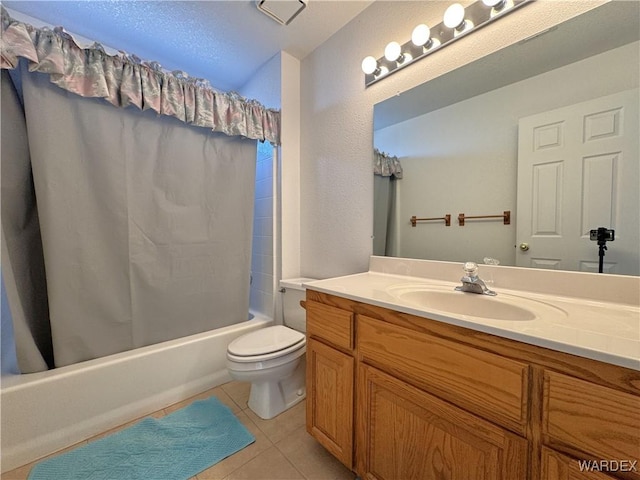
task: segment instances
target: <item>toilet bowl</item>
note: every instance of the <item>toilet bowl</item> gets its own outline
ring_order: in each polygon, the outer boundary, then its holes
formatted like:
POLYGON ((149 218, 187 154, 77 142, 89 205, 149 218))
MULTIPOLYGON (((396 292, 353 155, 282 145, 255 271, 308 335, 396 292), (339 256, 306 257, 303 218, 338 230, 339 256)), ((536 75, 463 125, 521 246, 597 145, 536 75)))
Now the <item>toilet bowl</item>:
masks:
POLYGON ((261 418, 269 419, 274 417, 303 400, 306 396, 305 385, 306 320, 304 310, 298 303, 304 299, 305 290, 301 284, 314 280, 305 278, 280 281, 283 297, 283 318, 285 325, 272 326, 243 335, 230 343, 227 349, 227 368, 230 376, 236 380, 250 382, 251 386, 248 407, 261 418))

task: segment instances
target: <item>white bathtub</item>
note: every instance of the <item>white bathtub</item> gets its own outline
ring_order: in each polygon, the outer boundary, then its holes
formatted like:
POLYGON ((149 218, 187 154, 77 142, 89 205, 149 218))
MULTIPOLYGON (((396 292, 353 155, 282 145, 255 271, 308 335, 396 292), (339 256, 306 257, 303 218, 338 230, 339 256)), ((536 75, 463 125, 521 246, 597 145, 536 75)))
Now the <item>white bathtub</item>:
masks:
POLYGON ((227 345, 239 335, 273 324, 271 319, 256 315, 251 320, 235 325, 199 334, 40 373, 3 377, 0 392, 1 442, 1 470, 6 472, 121 424, 160 409, 230 380, 225 366, 227 345))

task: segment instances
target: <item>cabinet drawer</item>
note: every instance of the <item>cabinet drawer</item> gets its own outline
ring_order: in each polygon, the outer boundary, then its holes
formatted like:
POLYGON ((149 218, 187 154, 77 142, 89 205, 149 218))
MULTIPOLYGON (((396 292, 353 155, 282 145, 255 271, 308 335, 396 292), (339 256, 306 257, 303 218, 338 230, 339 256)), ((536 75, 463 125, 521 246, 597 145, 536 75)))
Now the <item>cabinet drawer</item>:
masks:
MULTIPOLYGON (((544 376, 543 431, 547 442, 553 445, 562 445, 571 451, 576 450, 595 457, 599 460, 636 461, 640 460, 640 397, 608 388, 561 374, 547 371, 544 376)), ((640 478, 640 473, 628 475, 628 478, 640 478)))
POLYGON ((529 375, 528 365, 481 350, 427 334, 359 315, 358 320, 358 351, 361 359, 457 405, 506 427, 524 435, 527 421, 527 402, 529 375))
POLYGON ((307 335, 324 340, 334 346, 349 351, 353 351, 354 341, 353 331, 354 321, 354 313, 334 307, 326 305, 313 301, 306 301, 307 335))

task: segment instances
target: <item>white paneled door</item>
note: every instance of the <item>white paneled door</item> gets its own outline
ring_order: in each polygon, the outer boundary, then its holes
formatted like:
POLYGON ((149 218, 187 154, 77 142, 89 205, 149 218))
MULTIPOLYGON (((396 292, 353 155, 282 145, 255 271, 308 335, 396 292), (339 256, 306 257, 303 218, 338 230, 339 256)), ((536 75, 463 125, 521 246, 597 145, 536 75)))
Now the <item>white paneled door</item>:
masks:
POLYGON ((519 122, 517 205, 517 266, 598 272, 599 248, 597 242, 590 240, 590 231, 602 227, 616 231, 614 241, 606 243, 603 271, 609 273, 640 275, 640 205, 638 89, 633 89, 566 107, 523 118, 519 122))

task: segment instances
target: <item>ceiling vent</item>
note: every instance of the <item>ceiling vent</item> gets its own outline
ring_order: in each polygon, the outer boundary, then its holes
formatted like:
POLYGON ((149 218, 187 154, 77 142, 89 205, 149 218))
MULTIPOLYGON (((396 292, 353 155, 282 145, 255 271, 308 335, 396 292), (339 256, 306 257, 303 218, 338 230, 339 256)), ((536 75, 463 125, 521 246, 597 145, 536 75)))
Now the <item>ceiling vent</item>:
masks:
POLYGON ((306 6, 309 0, 257 0, 257 8, 274 20, 283 25, 288 25, 306 6))

